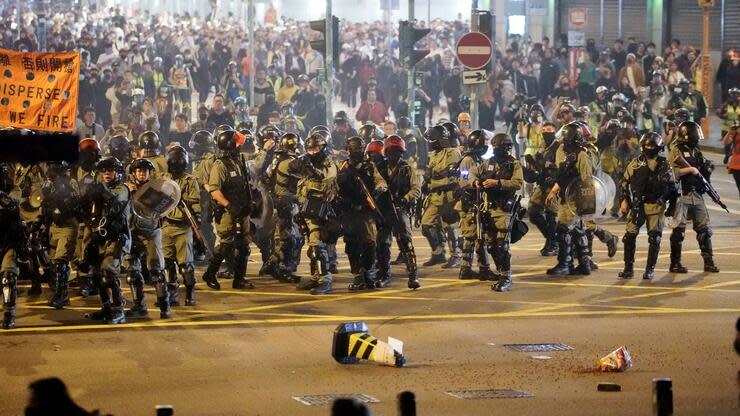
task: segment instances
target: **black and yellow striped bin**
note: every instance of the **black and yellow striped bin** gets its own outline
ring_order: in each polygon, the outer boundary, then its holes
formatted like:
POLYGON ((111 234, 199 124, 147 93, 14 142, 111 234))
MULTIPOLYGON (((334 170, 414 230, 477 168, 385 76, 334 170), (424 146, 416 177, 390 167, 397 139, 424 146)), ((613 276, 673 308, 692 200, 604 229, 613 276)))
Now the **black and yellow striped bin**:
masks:
POLYGON ((351 322, 341 324, 335 329, 333 341, 332 354, 336 361, 343 364, 356 364, 363 360, 374 361, 381 364, 398 367, 403 367, 405 363, 405 358, 402 353, 403 342, 390 338, 388 343, 384 342, 369 334, 367 325, 363 322, 351 322))

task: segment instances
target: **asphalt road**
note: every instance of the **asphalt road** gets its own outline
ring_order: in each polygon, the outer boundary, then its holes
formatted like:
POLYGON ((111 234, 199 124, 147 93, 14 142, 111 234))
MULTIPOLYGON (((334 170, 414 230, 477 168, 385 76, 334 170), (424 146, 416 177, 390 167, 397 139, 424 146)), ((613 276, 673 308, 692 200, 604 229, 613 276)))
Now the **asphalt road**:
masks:
MULTIPOLYGON (((691 271, 685 275, 668 274, 668 228, 654 281, 639 280, 646 255, 646 235, 639 236, 635 280, 621 281, 615 276, 621 268, 621 250, 614 259, 607 258, 605 245, 595 242, 595 259, 602 267, 589 277, 547 277, 544 272, 555 260, 538 256, 543 238, 534 230, 513 248, 514 289, 509 293, 494 293, 485 282, 457 280, 457 273, 437 268, 421 268, 422 288, 416 292, 406 289, 402 268, 394 268, 396 280, 390 289, 351 294, 345 289, 350 280, 346 258, 341 256, 335 294, 317 298, 266 278, 256 278, 257 290, 213 292, 201 284, 196 308, 179 307, 167 322, 153 317, 117 326, 93 325, 81 316, 97 307, 95 299, 73 298, 71 307, 58 312, 43 305, 48 292, 38 299, 21 298, 17 329, 0 333, 0 415, 22 414, 29 382, 42 377, 59 376, 67 383, 72 395, 82 406, 118 415, 152 415, 156 404, 173 404, 178 415, 290 414, 329 415, 329 406, 306 406, 293 396, 364 393, 380 401, 369 405, 375 415, 396 415, 396 394, 408 388, 416 393, 420 415, 490 415, 494 414, 557 415, 652 415, 652 378, 672 377, 676 415, 738 415, 737 373, 740 360, 732 348, 735 321, 740 314, 740 261, 737 250, 740 233, 740 199, 730 176, 719 170, 713 181, 732 211, 730 215, 708 202, 714 228, 714 248, 720 274, 701 273, 701 260, 692 230, 686 233, 684 263, 691 271), (343 367, 330 357, 333 330, 340 322, 364 320, 377 338, 394 337, 404 341, 408 367, 399 369, 367 363, 343 367), (623 373, 599 373, 594 370, 597 359, 622 345, 631 352, 635 366, 623 373), (503 399, 459 399, 446 393, 451 391, 509 389, 531 393, 532 397, 503 399), (515 352, 502 345, 525 343, 564 343, 573 350, 536 353, 515 352), (622 392, 597 392, 597 384, 605 380, 622 385, 622 392)), ((429 256, 427 244, 419 234, 415 240, 421 262, 429 256)), ((609 219, 604 222, 607 229, 622 236, 625 225, 609 219)), ((255 274, 259 263, 250 263, 250 274, 255 274)), ((307 275, 305 258, 300 271, 307 275)), ((154 294, 148 289, 150 308, 154 294)))

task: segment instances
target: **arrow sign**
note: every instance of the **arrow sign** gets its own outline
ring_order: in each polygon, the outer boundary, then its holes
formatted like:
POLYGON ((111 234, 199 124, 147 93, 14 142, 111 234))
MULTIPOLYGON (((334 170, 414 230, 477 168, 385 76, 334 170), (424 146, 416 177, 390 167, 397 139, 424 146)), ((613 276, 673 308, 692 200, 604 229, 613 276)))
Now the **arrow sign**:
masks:
POLYGON ((492 57, 493 47, 491 41, 485 34, 478 32, 470 32, 461 37, 456 46, 456 53, 457 57, 462 64, 469 69, 478 69, 483 67, 489 63, 492 57))
POLYGON ((472 84, 485 83, 487 79, 485 70, 474 70, 472 71, 465 71, 462 73, 463 79, 463 84, 467 85, 472 84))

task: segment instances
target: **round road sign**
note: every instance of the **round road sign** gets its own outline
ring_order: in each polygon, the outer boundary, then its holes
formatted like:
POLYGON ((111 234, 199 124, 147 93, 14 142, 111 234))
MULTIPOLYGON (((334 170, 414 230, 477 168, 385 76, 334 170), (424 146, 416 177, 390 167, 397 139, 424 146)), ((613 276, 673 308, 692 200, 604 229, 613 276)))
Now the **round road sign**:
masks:
POLYGON ((477 69, 486 65, 491 59, 493 50, 491 41, 485 34, 478 32, 471 32, 462 36, 457 43, 456 48, 456 54, 460 62, 466 67, 470 69, 477 69))

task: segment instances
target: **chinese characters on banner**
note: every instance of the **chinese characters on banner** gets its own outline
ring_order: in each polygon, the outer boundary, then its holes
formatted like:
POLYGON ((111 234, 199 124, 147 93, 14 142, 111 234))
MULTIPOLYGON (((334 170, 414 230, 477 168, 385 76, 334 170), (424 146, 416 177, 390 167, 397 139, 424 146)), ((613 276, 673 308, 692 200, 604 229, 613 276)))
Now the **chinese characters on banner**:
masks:
POLYGON ((77 110, 80 64, 79 52, 51 53, 24 53, 10 50, 0 49, 0 126, 6 126, 36 130, 58 132, 66 132, 74 130, 77 110))

